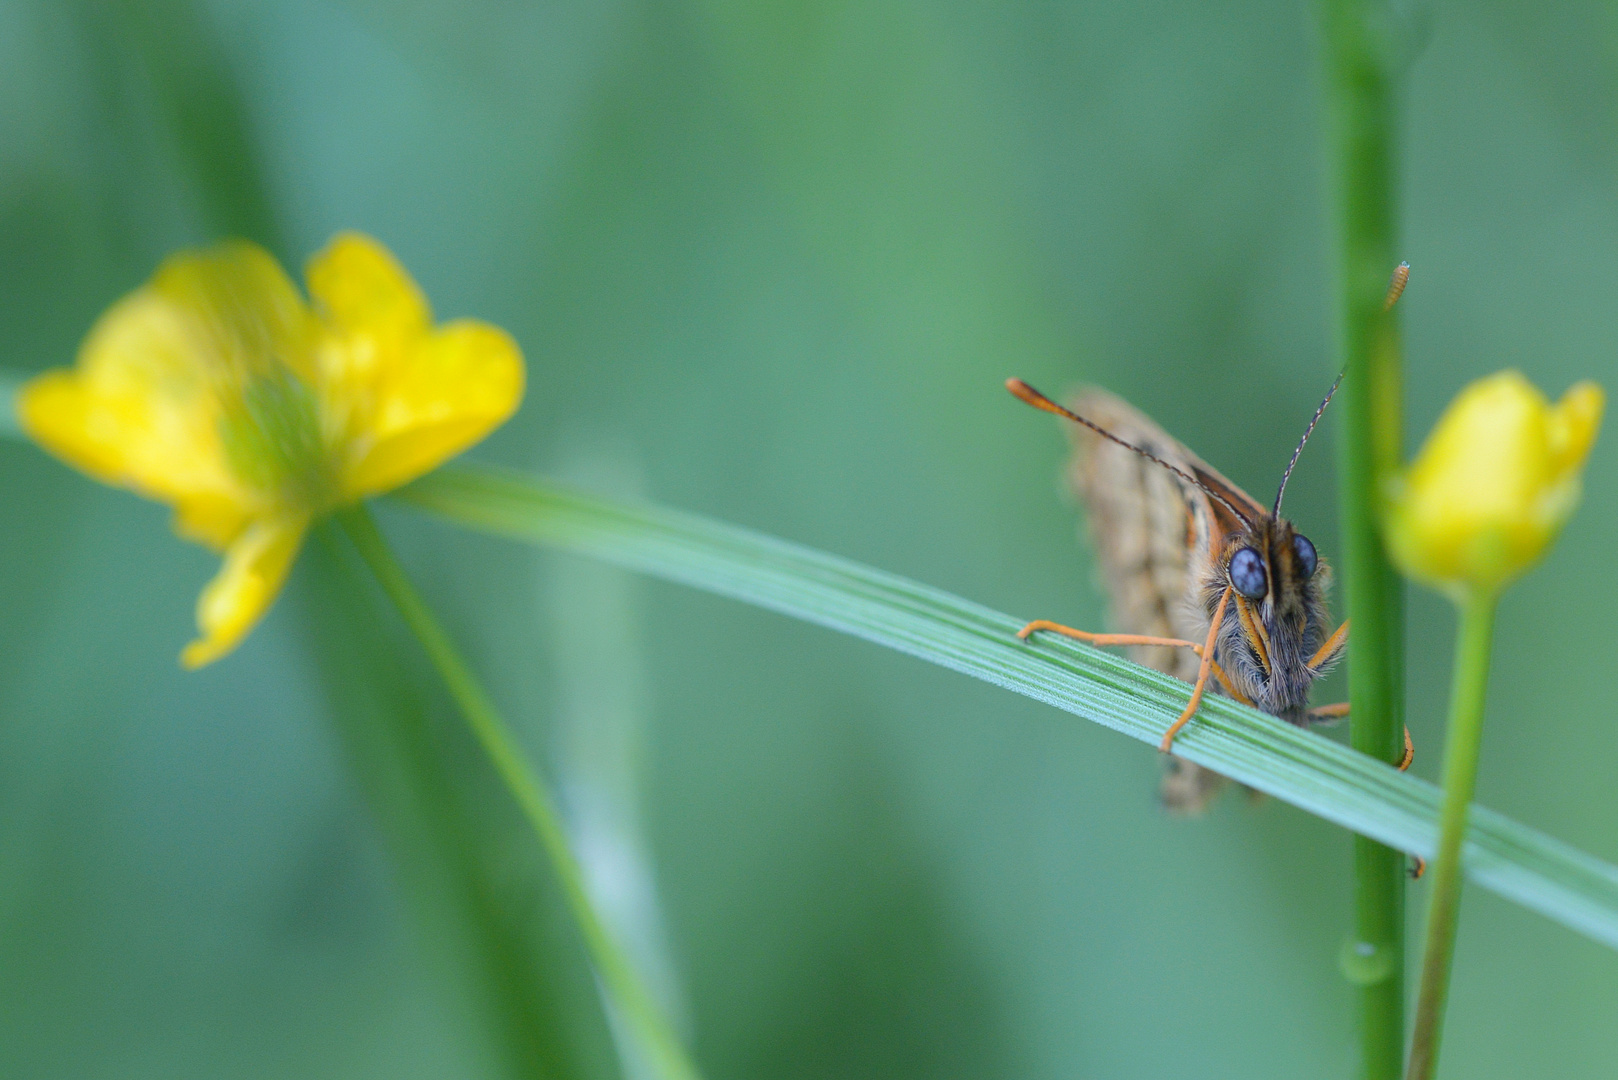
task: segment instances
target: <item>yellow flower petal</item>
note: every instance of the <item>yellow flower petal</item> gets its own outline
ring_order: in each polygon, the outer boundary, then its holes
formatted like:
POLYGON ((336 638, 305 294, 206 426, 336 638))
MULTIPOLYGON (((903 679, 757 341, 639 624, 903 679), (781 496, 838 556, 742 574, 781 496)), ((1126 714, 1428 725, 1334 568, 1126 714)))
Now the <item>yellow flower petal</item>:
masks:
POLYGON ((251 499, 229 472, 218 432, 220 410, 213 386, 198 358, 197 330, 187 315, 151 288, 144 288, 119 302, 99 320, 82 347, 75 369, 48 371, 25 385, 18 398, 18 417, 25 431, 47 450, 98 479, 170 504, 191 498, 239 505, 251 499))
POLYGON ((183 538, 197 542, 221 552, 228 548, 247 527, 252 517, 252 512, 238 501, 191 495, 176 504, 172 522, 173 530, 183 538))
POLYGON ((297 515, 257 520, 228 549, 222 569, 203 590, 197 606, 197 620, 202 636, 186 646, 181 655, 181 664, 191 670, 214 661, 233 650, 269 609, 284 582, 308 527, 308 516, 297 515))
POLYGON ((1599 429, 1605 401, 1604 392, 1598 384, 1587 380, 1572 386, 1552 410, 1548 423, 1548 440, 1553 469, 1561 470, 1577 470, 1590 452, 1599 429))
POLYGON ((284 366, 308 383, 315 378, 313 346, 317 325, 297 288, 273 257, 257 245, 242 241, 231 241, 208 249, 174 255, 160 267, 147 288, 165 300, 188 323, 192 362, 217 384, 229 380, 239 385, 263 376, 277 377, 284 366))
POLYGON ((425 335, 430 329, 431 313, 423 293, 388 250, 369 236, 352 232, 339 234, 324 250, 311 259, 305 272, 310 294, 320 315, 339 332, 404 339, 425 335))
POLYGON ((521 401, 525 376, 520 350, 513 339, 498 327, 472 320, 459 320, 446 325, 419 344, 396 368, 380 374, 370 413, 354 438, 352 456, 341 485, 347 498, 359 498, 387 491, 423 474, 476 443, 511 416, 521 401))

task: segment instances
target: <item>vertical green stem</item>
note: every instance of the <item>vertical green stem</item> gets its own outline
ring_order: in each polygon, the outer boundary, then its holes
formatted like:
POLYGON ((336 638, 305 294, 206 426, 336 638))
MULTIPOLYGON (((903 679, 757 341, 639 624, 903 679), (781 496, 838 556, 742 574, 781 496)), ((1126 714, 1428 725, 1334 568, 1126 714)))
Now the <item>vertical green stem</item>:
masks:
MULTIPOLYGON (((1403 586, 1388 561, 1378 530, 1378 500, 1384 477, 1399 464, 1401 436, 1401 373, 1396 325, 1382 307, 1388 280, 1397 263, 1395 202, 1396 118, 1384 7, 1369 0, 1323 0, 1325 76, 1338 252, 1339 350, 1346 376, 1341 393, 1340 500, 1347 609, 1353 624, 1349 678, 1352 707, 1351 742, 1355 749, 1391 764, 1403 754, 1403 586)), ((1362 837, 1355 837, 1355 934, 1351 944, 1360 991, 1361 1075, 1366 1080, 1392 1080, 1400 1075, 1403 1045, 1404 855, 1362 837)))
POLYGON ((568 844, 554 800, 539 776, 529 767, 509 728, 396 559, 365 506, 357 505, 338 512, 338 520, 434 664, 465 719, 536 834, 550 860, 606 992, 648 1056, 657 1075, 665 1080, 698 1080, 698 1074, 679 1039, 598 914, 585 888, 583 873, 568 844))
POLYGON ((612 1073, 610 1027, 586 1011, 598 979, 568 925, 536 910, 535 890, 548 888, 550 876, 545 858, 511 858, 508 807, 483 796, 488 778, 459 767, 425 701, 431 672, 418 674, 419 660, 386 596, 377 597, 372 575, 332 520, 302 555, 289 600, 304 610, 305 639, 353 780, 363 794, 392 858, 395 880, 406 899, 418 950, 451 1013, 474 1019, 491 1054, 492 1075, 508 1080, 592 1080, 612 1073))
POLYGON ((1456 927, 1462 879, 1462 850, 1468 812, 1475 788, 1496 601, 1492 594, 1470 598, 1461 605, 1443 774, 1444 791, 1439 849, 1435 859, 1422 974, 1407 1080, 1428 1080, 1436 1068, 1456 927))

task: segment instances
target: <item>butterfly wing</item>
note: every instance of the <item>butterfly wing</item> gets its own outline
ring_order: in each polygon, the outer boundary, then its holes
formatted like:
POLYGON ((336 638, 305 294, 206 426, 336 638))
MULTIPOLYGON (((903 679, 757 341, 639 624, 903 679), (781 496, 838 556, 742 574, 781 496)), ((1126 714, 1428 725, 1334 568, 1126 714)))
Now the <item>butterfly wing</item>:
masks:
MULTIPOLYGON (((1080 426, 1071 425, 1075 450, 1067 474, 1070 488, 1084 506, 1101 584, 1108 596, 1114 632, 1205 640, 1209 619, 1198 600, 1222 538, 1241 524, 1228 508, 1172 472, 1080 426)), ((1068 403, 1071 409, 1121 438, 1190 473, 1254 521, 1263 516, 1263 508, 1132 406, 1105 391, 1085 388, 1068 403)), ((1162 787, 1163 802, 1172 809, 1196 813, 1205 808, 1223 781, 1219 774, 1173 757, 1162 787)), ((1196 681, 1200 660, 1190 649, 1150 646, 1131 647, 1131 659, 1189 682, 1196 681)))

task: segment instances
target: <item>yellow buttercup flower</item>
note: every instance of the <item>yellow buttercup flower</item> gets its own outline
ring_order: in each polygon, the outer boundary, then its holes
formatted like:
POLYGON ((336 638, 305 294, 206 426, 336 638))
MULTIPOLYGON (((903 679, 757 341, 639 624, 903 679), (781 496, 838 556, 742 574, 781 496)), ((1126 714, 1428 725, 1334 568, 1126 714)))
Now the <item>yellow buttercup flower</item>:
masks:
POLYGON ((48 371, 26 385, 18 398, 19 419, 29 435, 53 454, 97 478, 173 506, 175 531, 225 554, 222 569, 203 591, 196 612, 201 636, 182 651, 182 664, 193 668, 211 662, 237 646, 274 602, 312 520, 333 509, 405 484, 482 439, 514 412, 523 394, 524 370, 519 348, 506 332, 480 321, 458 320, 435 326, 425 297, 388 251, 368 236, 341 234, 307 266, 310 304, 267 252, 245 241, 174 255, 146 283, 105 312, 85 340, 73 368, 48 371))
POLYGON ((1577 383, 1554 406, 1517 371, 1505 371, 1470 384, 1448 407, 1411 466, 1394 478, 1390 487, 1385 530, 1392 558, 1408 575, 1460 596, 1495 593, 1541 557, 1572 513, 1580 497, 1582 468, 1596 437, 1605 403, 1602 389, 1592 382, 1577 383))

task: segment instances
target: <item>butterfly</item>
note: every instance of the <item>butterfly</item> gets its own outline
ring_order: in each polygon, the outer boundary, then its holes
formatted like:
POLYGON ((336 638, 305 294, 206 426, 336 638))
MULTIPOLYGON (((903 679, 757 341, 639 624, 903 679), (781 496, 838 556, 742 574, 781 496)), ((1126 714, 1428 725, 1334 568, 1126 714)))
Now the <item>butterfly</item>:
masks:
MULTIPOLYGON (((1349 623, 1330 630, 1327 600, 1332 570, 1311 541, 1281 514, 1286 486, 1304 448, 1342 380, 1341 374, 1311 419, 1286 468, 1272 505, 1259 503, 1120 398, 1096 389, 1083 390, 1066 409, 1017 378, 1006 381, 1008 390, 1027 404, 1073 421, 1074 454, 1067 473, 1070 487, 1084 507, 1117 633, 1095 634, 1039 619, 1024 626, 1018 637, 1051 631, 1093 644, 1129 646, 1137 662, 1195 684, 1189 705, 1165 735, 1159 749, 1170 752, 1175 734, 1193 717, 1211 680, 1218 692, 1300 726, 1337 720, 1349 713, 1347 703, 1311 708, 1307 700, 1314 682, 1332 668, 1346 652, 1349 623)), ((1224 782, 1217 773, 1171 755, 1160 793, 1169 809, 1190 812, 1203 811, 1224 782)), ((1391 308, 1408 277, 1408 266, 1401 263, 1385 301, 1391 308)), ((1413 756, 1407 731, 1403 770, 1413 756)))

